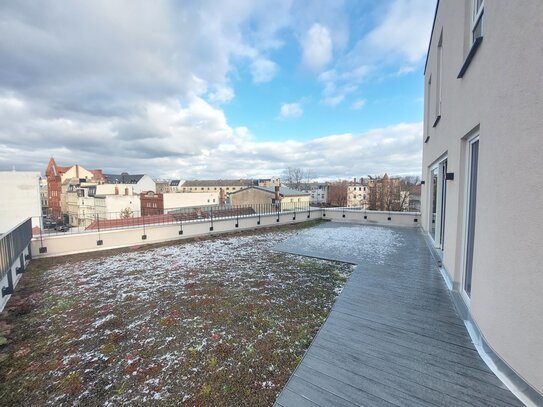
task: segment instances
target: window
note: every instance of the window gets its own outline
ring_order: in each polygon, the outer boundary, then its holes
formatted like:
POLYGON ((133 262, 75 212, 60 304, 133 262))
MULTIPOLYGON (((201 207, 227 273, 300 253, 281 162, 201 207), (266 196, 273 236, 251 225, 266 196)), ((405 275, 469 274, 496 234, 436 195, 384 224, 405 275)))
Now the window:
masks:
POLYGON ((477 135, 468 140, 467 181, 467 197, 466 206, 465 229, 464 258, 463 290, 467 297, 471 297, 474 249, 475 233, 476 207, 477 193, 478 164, 479 154, 479 136, 477 135))
POLYGON ((443 54, 442 48, 443 38, 443 32, 441 32, 440 38, 438 43, 437 54, 437 75, 436 98, 436 120, 433 126, 437 125, 438 120, 441 116, 442 92, 442 86, 443 80, 442 76, 443 68, 443 64, 442 60, 443 54))
POLYGON ((484 0, 473 0, 472 28, 472 44, 479 38, 483 36, 483 29, 484 21, 483 17, 484 11, 484 0))
POLYGON ((429 140, 430 122, 430 106, 431 90, 432 80, 431 75, 430 75, 428 80, 426 89, 425 106, 425 130, 426 136, 424 141, 425 143, 429 140))

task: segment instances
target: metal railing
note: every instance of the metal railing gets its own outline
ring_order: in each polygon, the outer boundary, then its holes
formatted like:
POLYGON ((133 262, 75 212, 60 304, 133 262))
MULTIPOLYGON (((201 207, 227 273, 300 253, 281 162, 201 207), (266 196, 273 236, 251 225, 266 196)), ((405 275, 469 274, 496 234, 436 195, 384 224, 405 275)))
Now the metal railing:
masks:
MULTIPOLYGON (((0 282, 7 276, 10 284, 8 284, 12 290, 11 275, 11 269, 16 260, 21 256, 24 251, 29 245, 32 238, 32 220, 29 218, 18 225, 6 233, 0 236, 0 282)), ((3 289, 6 287, 2 287, 2 295, 4 295, 8 290, 3 289)), ((23 257, 23 265, 25 259, 23 257)))
POLYGON ((48 236, 85 233, 119 229, 145 228, 151 226, 174 224, 182 225, 190 222, 210 222, 212 228, 215 220, 235 219, 237 225, 242 217, 258 217, 271 215, 282 216, 289 214, 294 217, 300 212, 309 213, 311 209, 308 202, 281 202, 281 203, 233 205, 219 205, 162 209, 158 208, 144 208, 140 211, 130 211, 93 213, 69 214, 71 224, 66 225, 52 224, 44 218, 41 223, 45 228, 35 231, 34 237, 42 238, 48 236))

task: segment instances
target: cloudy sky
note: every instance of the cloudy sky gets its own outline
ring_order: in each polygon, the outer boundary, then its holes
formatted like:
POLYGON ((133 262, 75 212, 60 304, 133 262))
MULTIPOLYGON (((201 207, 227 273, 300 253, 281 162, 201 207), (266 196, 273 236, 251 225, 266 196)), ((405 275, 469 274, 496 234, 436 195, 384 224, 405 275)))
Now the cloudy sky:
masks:
POLYGON ((268 177, 280 174, 286 166, 311 169, 321 180, 383 173, 412 174, 420 173, 423 101, 423 68, 436 0, 322 0, 214 0, 154 1, 142 0, 14 1, 0 2, 0 170, 12 169, 44 171, 50 155, 61 165, 77 164, 110 172, 147 173, 155 177, 191 179, 208 178, 268 177))

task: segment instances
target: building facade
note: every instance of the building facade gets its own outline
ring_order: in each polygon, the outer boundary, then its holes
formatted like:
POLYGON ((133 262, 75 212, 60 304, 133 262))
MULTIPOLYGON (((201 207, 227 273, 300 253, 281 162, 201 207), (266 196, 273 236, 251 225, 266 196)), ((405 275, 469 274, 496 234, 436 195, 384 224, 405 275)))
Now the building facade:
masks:
POLYGON ((230 200, 232 205, 244 205, 251 206, 256 212, 260 209, 269 210, 274 207, 281 211, 287 211, 302 210, 308 208, 310 203, 310 194, 303 192, 280 186, 268 187, 251 186, 235 192, 230 195, 230 200))
POLYGON ((543 238, 543 218, 539 215, 543 205, 542 171, 540 159, 543 148, 543 83, 541 72, 543 64, 543 1, 527 0, 522 2, 469 0, 440 0, 438 4, 425 69, 425 109, 422 171, 424 183, 421 194, 422 226, 441 260, 444 274, 474 340, 493 362, 498 375, 527 405, 543 405, 543 285, 541 245, 543 238))
POLYGON ((361 177, 358 181, 355 177, 352 182, 348 184, 347 189, 347 207, 359 207, 365 209, 367 208, 369 199, 369 191, 367 186, 367 182, 361 177))
POLYGON ((141 216, 160 215, 164 214, 164 203, 163 194, 158 194, 152 191, 140 193, 140 200, 141 216))
POLYGON ((33 227, 41 227, 41 214, 42 212, 40 194, 40 174, 36 172, 4 171, 0 171, 0 234, 5 233, 28 218, 32 218, 32 223, 33 227))
POLYGON ((327 203, 327 183, 312 183, 308 185, 309 188, 305 192, 310 193, 310 203, 316 205, 321 205, 327 203))
POLYGON ((103 183, 105 180, 101 170, 88 170, 78 165, 68 166, 58 166, 52 156, 46 168, 45 175, 47 180, 48 198, 49 211, 54 219, 62 219, 62 201, 63 183, 64 185, 64 191, 67 191, 68 185, 73 179, 74 183, 87 182, 103 183))
POLYGON ((154 180, 150 176, 143 174, 129 174, 125 172, 119 174, 104 174, 105 179, 107 184, 129 184, 133 186, 134 193, 138 194, 142 192, 151 191, 156 192, 156 185, 154 180))

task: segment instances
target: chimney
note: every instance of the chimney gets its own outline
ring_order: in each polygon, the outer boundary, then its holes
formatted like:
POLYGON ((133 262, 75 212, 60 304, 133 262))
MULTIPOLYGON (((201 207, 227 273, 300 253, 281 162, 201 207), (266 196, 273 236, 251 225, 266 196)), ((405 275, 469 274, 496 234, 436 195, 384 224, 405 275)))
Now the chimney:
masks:
POLYGON ((277 203, 280 199, 280 196, 279 191, 280 187, 279 186, 275 186, 275 200, 277 203))

